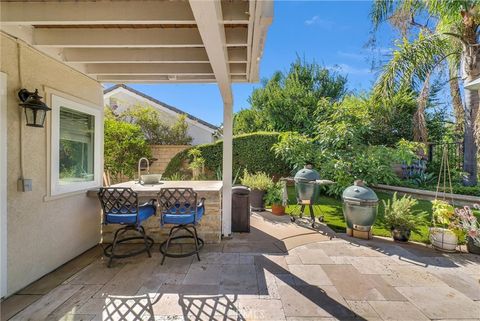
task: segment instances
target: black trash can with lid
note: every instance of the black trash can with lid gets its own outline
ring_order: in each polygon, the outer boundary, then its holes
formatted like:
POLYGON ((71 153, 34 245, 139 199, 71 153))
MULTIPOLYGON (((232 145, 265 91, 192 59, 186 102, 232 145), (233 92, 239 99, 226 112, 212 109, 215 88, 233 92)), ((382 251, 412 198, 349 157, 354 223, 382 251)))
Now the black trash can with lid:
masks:
POLYGON ((250 191, 248 187, 244 186, 234 186, 232 189, 232 232, 250 232, 250 191))

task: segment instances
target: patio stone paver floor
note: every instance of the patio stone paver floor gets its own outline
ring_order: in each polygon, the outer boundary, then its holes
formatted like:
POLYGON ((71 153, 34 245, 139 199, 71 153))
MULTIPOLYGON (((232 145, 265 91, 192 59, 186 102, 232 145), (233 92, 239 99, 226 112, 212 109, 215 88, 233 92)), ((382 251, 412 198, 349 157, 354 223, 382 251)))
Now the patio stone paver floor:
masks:
POLYGON ((264 212, 252 215, 252 233, 239 235, 218 245, 206 245, 201 254, 202 261, 198 262, 195 258, 167 259, 164 266, 160 266, 160 254, 156 250, 151 258, 141 256, 116 261, 109 270, 97 249, 92 250, 43 278, 2 303, 2 319, 21 320, 273 320, 277 321, 324 320, 480 320, 480 257, 465 253, 445 254, 418 244, 398 244, 386 239, 360 240, 336 233, 321 225, 316 232, 300 224, 291 223, 287 217, 275 217, 264 212))

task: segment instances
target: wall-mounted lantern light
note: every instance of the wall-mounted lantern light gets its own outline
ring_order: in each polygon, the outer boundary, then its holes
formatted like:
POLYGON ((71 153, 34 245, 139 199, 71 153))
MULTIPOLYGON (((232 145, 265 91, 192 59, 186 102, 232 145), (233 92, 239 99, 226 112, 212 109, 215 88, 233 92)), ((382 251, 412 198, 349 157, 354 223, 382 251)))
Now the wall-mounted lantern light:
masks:
POLYGON ((18 94, 19 99, 23 102, 18 105, 24 108, 25 112, 27 126, 43 128, 46 116, 47 111, 51 110, 41 99, 42 97, 38 95, 38 91, 37 89, 32 93, 25 89, 21 89, 18 94))

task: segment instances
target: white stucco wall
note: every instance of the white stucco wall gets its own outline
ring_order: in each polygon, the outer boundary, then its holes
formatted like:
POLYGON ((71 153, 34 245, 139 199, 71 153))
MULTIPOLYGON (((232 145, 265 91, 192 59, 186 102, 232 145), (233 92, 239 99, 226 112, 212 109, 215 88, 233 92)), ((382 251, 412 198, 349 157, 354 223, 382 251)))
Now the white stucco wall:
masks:
MULTIPOLYGON (((170 124, 174 123, 179 115, 174 112, 169 110, 154 102, 148 101, 142 97, 136 97, 136 95, 126 92, 123 88, 119 88, 119 90, 115 90, 111 93, 107 93, 104 97, 104 104, 111 107, 114 103, 118 108, 114 110, 118 114, 126 110, 131 107, 136 105, 145 106, 149 105, 156 108, 161 114, 164 121, 170 124)), ((211 134, 215 131, 210 128, 206 128, 206 126, 191 119, 187 118, 188 130, 188 134, 193 138, 192 145, 196 145, 210 143, 214 142, 214 138, 211 134)))
MULTIPOLYGON (((17 291, 98 243, 100 236, 100 218, 98 200, 87 197, 85 192, 76 193, 67 197, 49 198, 50 171, 49 150, 51 127, 50 121, 51 113, 48 113, 46 128, 35 128, 22 125, 23 133, 24 171, 25 177, 33 180, 33 192, 17 192, 17 180, 20 175, 19 127, 20 121, 17 93, 21 86, 19 82, 17 42, 13 39, 0 33, 1 53, 0 70, 7 74, 8 93, 7 98, 7 160, 8 180, 7 184, 8 252, 7 258, 8 278, 7 296, 17 291)), ((103 111, 103 91, 99 83, 51 58, 42 54, 30 47, 22 45, 21 64, 23 79, 23 87, 31 91, 37 88, 48 104, 51 98, 45 93, 50 88, 89 102, 103 111)))

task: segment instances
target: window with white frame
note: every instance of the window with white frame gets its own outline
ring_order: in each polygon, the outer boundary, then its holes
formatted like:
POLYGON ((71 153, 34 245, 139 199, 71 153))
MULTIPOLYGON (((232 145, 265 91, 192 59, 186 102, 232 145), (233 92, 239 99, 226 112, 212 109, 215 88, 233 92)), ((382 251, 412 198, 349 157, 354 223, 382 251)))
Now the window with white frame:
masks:
POLYGON ((101 121, 101 110, 60 96, 52 95, 52 167, 52 183, 51 194, 55 195, 82 190, 100 185, 101 165, 101 141, 103 129, 101 121))

